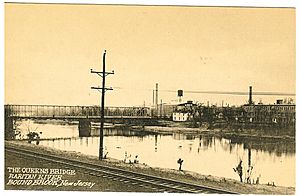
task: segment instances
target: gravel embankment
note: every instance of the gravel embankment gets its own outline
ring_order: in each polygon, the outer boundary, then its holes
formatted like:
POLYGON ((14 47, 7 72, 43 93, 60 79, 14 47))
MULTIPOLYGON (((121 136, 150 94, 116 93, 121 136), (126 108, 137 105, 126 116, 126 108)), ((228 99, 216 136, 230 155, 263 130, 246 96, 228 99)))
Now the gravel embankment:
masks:
MULTIPOLYGON (((274 194, 278 195, 295 194, 295 188, 293 187, 267 186, 269 185, 255 185, 240 183, 239 181, 231 179, 212 176, 207 176, 199 174, 194 172, 186 171, 179 171, 171 169, 154 168, 146 165, 140 164, 126 164, 121 161, 113 159, 107 159, 103 161, 99 161, 96 156, 90 156, 84 155, 80 153, 74 152, 69 152, 52 149, 48 147, 37 146, 33 144, 29 144, 24 141, 5 141, 5 146, 17 146, 23 149, 36 150, 34 151, 45 153, 62 156, 69 158, 81 160, 96 164, 112 166, 137 172, 160 176, 162 177, 169 178, 201 185, 218 188, 243 194, 274 194)), ((114 181, 109 184, 102 187, 99 182, 99 187, 96 187, 87 191, 109 191, 128 192, 133 191, 140 192, 152 192, 144 188, 137 189, 136 187, 131 187, 125 186, 120 183, 114 181)), ((104 184, 109 182, 105 179, 101 179, 89 176, 85 174, 81 177, 83 180, 90 179, 90 181, 105 181, 104 184)), ((13 160, 10 162, 11 158, 6 158, 5 166, 9 166, 17 162, 13 160)), ((31 163, 21 162, 22 166, 27 166, 31 163)), ((10 189, 8 186, 6 189, 10 189)))

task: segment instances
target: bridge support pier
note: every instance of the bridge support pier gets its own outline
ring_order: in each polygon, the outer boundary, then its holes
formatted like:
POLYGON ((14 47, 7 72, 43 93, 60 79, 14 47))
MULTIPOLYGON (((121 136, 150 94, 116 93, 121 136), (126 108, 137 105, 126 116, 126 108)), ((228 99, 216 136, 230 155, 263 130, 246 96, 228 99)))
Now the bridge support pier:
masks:
POLYGON ((79 127, 78 125, 79 133, 79 137, 90 137, 91 135, 91 121, 88 119, 83 119, 79 120, 79 127))
POLYGON ((10 140, 15 139, 15 134, 13 126, 14 123, 13 118, 9 117, 5 117, 5 140, 10 140))

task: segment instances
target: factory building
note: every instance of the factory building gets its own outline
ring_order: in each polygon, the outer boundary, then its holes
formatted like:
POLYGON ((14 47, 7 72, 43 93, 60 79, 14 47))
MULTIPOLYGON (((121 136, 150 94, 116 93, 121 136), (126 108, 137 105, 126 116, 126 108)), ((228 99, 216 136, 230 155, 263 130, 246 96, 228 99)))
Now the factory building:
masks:
POLYGON ((193 114, 195 113, 197 107, 196 103, 195 105, 192 101, 188 101, 185 103, 179 104, 177 105, 175 110, 172 115, 173 121, 178 121, 180 122, 189 121, 193 118, 193 114))
POLYGON ((264 104, 260 103, 258 104, 254 104, 252 100, 252 87, 250 87, 249 92, 249 99, 248 104, 243 105, 242 108, 243 108, 245 112, 244 121, 249 123, 269 125, 276 125, 285 127, 288 126, 295 126, 296 117, 295 116, 296 111, 296 107, 292 99, 284 100, 281 99, 276 101, 274 104, 264 104))

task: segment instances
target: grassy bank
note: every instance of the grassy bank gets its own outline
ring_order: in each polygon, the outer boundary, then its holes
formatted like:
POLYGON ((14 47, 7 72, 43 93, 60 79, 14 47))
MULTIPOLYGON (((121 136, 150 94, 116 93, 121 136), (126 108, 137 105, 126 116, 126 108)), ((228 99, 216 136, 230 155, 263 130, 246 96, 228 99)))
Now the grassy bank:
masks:
MULTIPOLYGON (((38 146, 24 142, 18 141, 6 141, 4 146, 16 146, 25 149, 34 150, 38 152, 52 154, 62 156, 69 158, 81 160, 96 164, 112 166, 137 172, 160 176, 165 178, 169 178, 181 181, 194 183, 196 184, 208 186, 235 192, 243 194, 283 194, 295 194, 295 188, 291 187, 270 186, 266 185, 258 184, 257 185, 251 184, 245 184, 233 179, 223 178, 207 175, 202 175, 194 172, 186 171, 180 171, 172 169, 167 169, 152 167, 148 166, 144 164, 126 164, 122 161, 111 159, 110 158, 103 161, 99 161, 96 156, 89 156, 85 155, 75 152, 68 152, 59 150, 55 150, 50 148, 38 146)), ((144 192, 148 192, 146 189, 144 192)))
MULTIPOLYGON (((143 191, 152 192, 154 191, 151 188, 136 186, 117 181, 115 181, 105 178, 101 178, 94 176, 88 174, 79 170, 76 170, 75 175, 70 175, 66 177, 63 177, 64 180, 68 180, 68 182, 79 182, 77 181, 92 183, 90 186, 69 186, 65 185, 61 186, 43 185, 15 185, 9 184, 9 176, 8 172, 5 172, 5 190, 22 190, 57 191, 80 191, 103 192, 145 192, 143 191)), ((58 168, 67 169, 66 166, 57 163, 49 162, 42 160, 38 160, 31 158, 18 156, 8 152, 5 155, 5 168, 10 167, 18 167, 22 168, 26 167, 35 168, 46 168, 51 169, 58 168)))

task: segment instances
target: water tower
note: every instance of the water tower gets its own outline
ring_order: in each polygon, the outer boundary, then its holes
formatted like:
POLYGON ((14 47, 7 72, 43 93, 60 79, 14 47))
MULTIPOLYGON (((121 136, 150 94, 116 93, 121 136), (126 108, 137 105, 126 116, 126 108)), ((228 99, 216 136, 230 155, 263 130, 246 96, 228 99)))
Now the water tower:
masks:
POLYGON ((183 90, 178 90, 177 97, 178 95, 179 103, 181 103, 183 95, 183 90))

